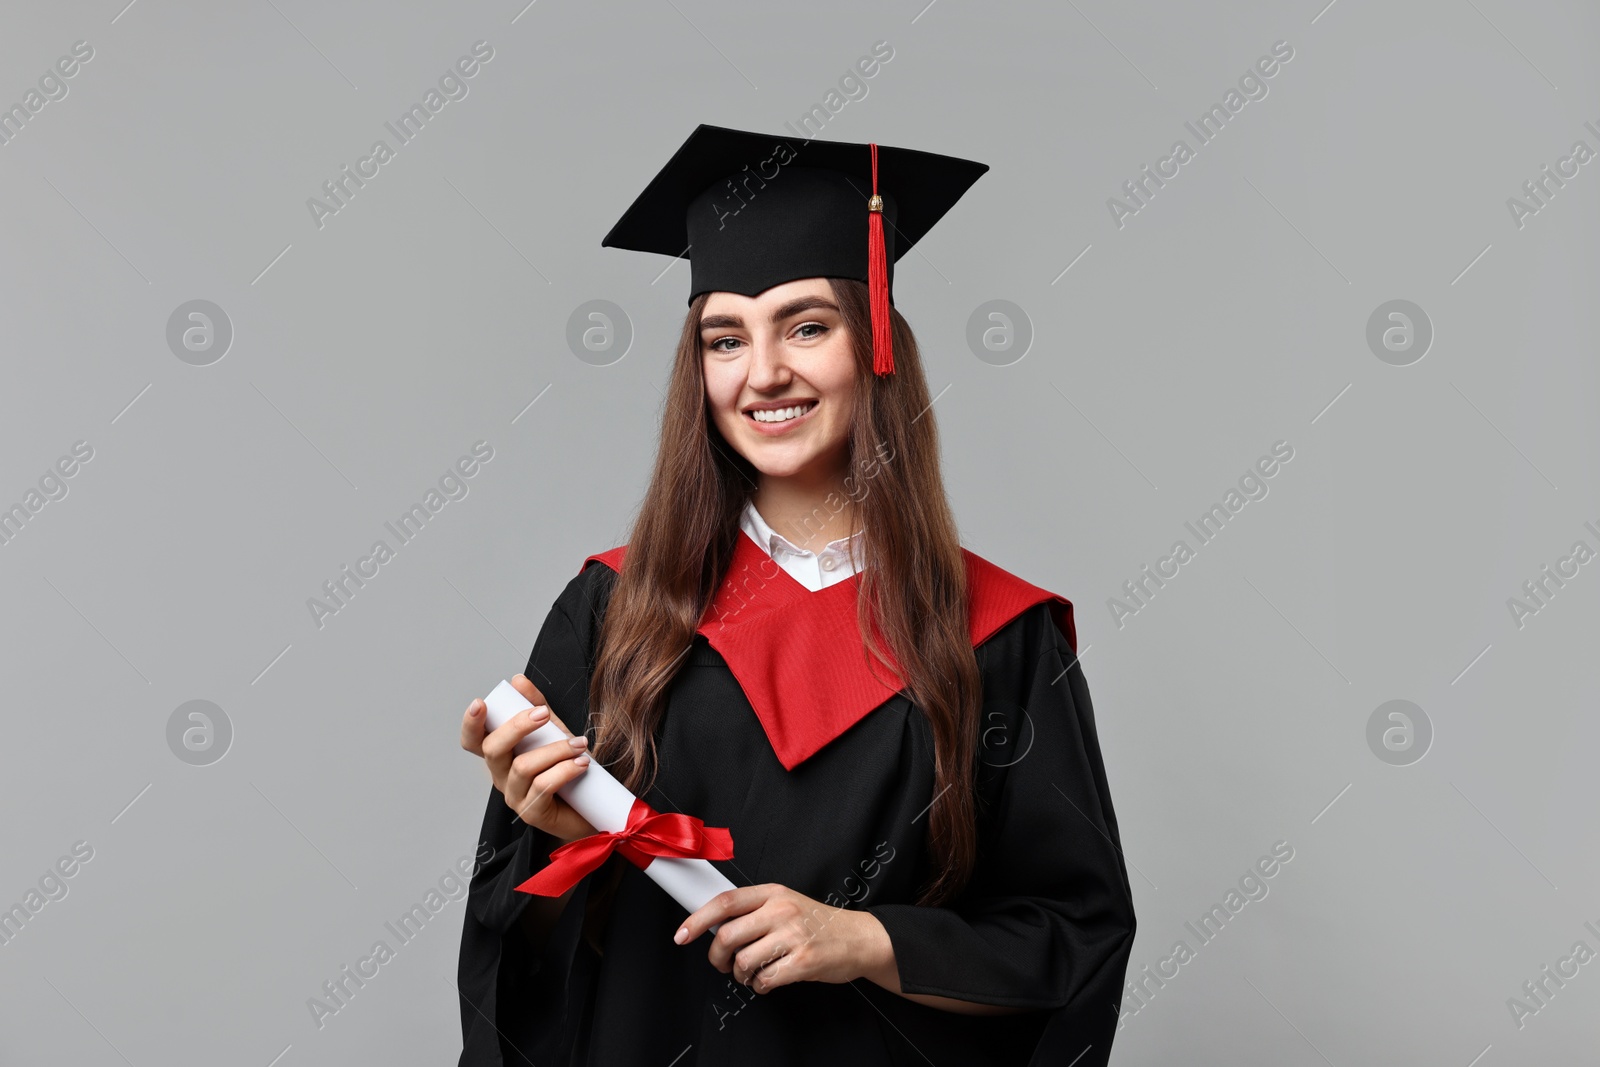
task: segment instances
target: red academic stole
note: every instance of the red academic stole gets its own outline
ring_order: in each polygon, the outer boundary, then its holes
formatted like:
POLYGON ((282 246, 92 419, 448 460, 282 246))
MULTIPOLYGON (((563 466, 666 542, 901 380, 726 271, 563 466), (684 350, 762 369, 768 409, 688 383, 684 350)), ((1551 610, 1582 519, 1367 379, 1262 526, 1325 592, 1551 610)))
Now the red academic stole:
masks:
MULTIPOLYGON (((882 650, 890 665, 868 661, 856 616, 860 573, 815 592, 800 584, 741 530, 728 571, 697 630, 724 659, 751 704, 779 760, 790 771, 899 692, 903 685, 887 646, 882 650)), ((969 630, 975 648, 1028 608, 1045 601, 1075 654, 1077 638, 1069 600, 1033 585, 963 548, 969 591, 969 630)), ((596 560, 620 574, 626 545, 586 557, 583 567, 596 560)))

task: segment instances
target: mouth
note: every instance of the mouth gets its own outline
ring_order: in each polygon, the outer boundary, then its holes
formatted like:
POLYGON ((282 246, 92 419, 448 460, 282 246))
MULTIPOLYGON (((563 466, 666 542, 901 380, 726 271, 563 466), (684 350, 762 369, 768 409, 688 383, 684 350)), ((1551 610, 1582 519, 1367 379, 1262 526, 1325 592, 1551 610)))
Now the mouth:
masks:
POLYGON ((788 403, 756 405, 743 411, 741 416, 759 432, 770 434, 784 432, 807 420, 820 404, 819 399, 808 398, 788 403))

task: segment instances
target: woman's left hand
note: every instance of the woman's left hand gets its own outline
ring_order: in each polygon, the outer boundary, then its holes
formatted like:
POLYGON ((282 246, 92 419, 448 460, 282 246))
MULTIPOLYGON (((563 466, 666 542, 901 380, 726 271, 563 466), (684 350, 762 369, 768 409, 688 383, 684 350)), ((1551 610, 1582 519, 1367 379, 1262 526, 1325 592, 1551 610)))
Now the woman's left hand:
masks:
POLYGON ((886 929, 871 913, 829 906, 777 883, 767 883, 720 892, 686 919, 674 941, 688 945, 711 926, 720 923, 708 951, 712 966, 760 994, 799 980, 840 983, 871 976, 893 966, 893 949, 886 929))

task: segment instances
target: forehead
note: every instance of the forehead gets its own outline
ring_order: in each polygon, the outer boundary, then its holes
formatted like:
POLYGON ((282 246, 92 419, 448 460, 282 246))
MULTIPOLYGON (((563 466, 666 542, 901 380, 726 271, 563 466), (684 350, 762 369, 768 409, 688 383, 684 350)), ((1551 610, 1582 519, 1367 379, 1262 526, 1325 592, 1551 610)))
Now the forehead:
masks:
POLYGON ((764 313, 783 304, 802 297, 820 297, 832 302, 834 298, 832 287, 825 276, 795 280, 770 287, 753 297, 738 293, 712 290, 702 311, 702 315, 727 314, 764 313))

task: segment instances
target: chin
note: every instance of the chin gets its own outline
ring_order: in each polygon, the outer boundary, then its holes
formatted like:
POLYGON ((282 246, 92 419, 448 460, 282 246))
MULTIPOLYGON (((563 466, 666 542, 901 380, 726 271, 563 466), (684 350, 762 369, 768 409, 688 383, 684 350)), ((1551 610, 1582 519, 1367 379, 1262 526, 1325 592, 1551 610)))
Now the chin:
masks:
POLYGON ((818 457, 809 455, 801 457, 782 457, 763 453, 767 450, 756 448, 753 455, 745 456, 762 475, 772 478, 787 478, 802 473, 816 464, 818 457))
MULTIPOLYGON (((829 456, 836 452, 843 456, 845 446, 840 441, 833 450, 819 449, 816 442, 768 438, 751 432, 738 420, 732 426, 726 425, 719 420, 718 427, 724 439, 762 475, 771 478, 788 478, 829 465, 829 456)), ((733 419, 743 419, 736 415, 733 419)))

